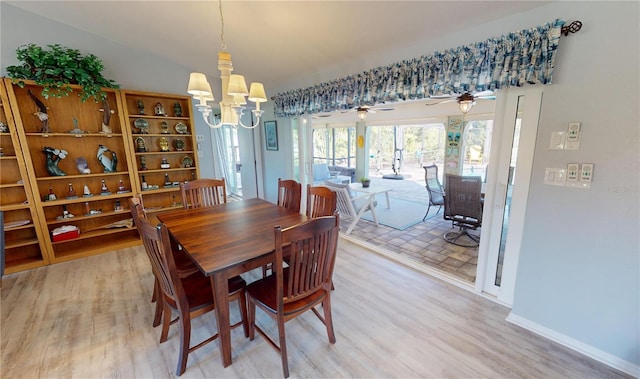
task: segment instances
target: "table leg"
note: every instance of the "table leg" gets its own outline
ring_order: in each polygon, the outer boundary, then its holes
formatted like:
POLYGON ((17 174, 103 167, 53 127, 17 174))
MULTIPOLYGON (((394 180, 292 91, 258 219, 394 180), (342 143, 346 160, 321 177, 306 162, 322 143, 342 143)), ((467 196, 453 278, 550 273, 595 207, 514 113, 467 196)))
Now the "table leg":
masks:
POLYGON ((389 195, 389 191, 385 191, 386 200, 387 208, 388 209, 390 209, 390 202, 389 195))
POLYGON ((230 334, 230 321, 228 295, 228 282, 226 276, 221 273, 216 273, 210 278, 214 291, 214 295, 215 311, 218 329, 221 353, 223 367, 226 367, 232 364, 230 334))

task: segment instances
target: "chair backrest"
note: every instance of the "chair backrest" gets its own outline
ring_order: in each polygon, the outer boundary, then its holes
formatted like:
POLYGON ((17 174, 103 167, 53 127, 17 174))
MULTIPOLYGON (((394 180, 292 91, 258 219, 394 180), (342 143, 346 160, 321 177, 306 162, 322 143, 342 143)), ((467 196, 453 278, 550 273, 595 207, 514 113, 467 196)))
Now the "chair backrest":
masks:
POLYGON ((307 187, 307 202, 306 213, 307 217, 312 218, 334 215, 336 211, 337 197, 336 193, 327 187, 321 186, 312 186, 308 184, 307 187))
POLYGON ((444 195, 442 186, 439 181, 438 174, 438 167, 435 165, 431 165, 429 166, 423 166, 425 173, 425 179, 426 187, 428 191, 429 195, 429 200, 432 205, 444 205, 444 195))
POLYGON ((445 219, 473 226, 481 226, 483 207, 481 191, 482 187, 482 178, 479 176, 462 176, 447 174, 446 179, 444 213, 445 219))
POLYGON ((227 201, 225 177, 221 179, 198 179, 187 182, 180 183, 183 208, 187 209, 213 206, 228 202, 227 201))
POLYGON ((277 283, 277 297, 279 312, 282 312, 284 303, 292 302, 305 297, 322 288, 327 291, 331 291, 331 280, 334 268, 339 230, 339 215, 334 215, 312 219, 297 225, 284 229, 279 226, 275 227, 275 258, 274 265, 277 283), (284 279, 283 270, 283 246, 287 246, 288 256, 288 275, 284 279))
MULTIPOLYGON (((163 297, 171 306, 188 311, 189 307, 185 292, 181 282, 171 248, 171 244, 167 228, 163 223, 155 227, 144 219, 138 219, 136 225, 140 234, 146 252, 151 263, 154 275, 162 291, 163 297)), ((134 216, 138 211, 132 209, 134 216)), ((139 205, 135 205, 134 208, 139 208, 139 205)))
POLYGON ((359 211, 362 204, 356 204, 356 201, 354 201, 353 196, 351 192, 349 184, 325 182, 325 186, 335 192, 337 196, 337 211, 342 215, 351 218, 355 217, 359 211))
POLYGON ((291 210, 295 212, 300 212, 301 194, 301 184, 294 180, 284 180, 280 178, 278 180, 278 195, 277 202, 278 206, 291 210))

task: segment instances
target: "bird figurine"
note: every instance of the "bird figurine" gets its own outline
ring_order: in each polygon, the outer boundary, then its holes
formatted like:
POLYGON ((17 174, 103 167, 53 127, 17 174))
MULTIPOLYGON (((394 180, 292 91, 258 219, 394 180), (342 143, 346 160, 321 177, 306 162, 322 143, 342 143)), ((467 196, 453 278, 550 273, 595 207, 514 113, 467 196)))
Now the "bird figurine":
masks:
POLYGON ((50 147, 44 147, 43 151, 46 155, 46 168, 48 173, 52 176, 65 176, 66 174, 63 170, 58 167, 59 162, 67 156, 67 151, 54 148, 50 147))
POLYGON ((103 120, 101 128, 102 128, 100 133, 107 134, 111 134, 113 129, 109 126, 111 115, 115 113, 115 111, 110 108, 109 102, 105 99, 102 103, 103 107, 99 110, 104 113, 103 114, 103 120))
POLYGON ((89 174, 92 172, 91 171, 88 167, 88 163, 85 157, 81 156, 82 157, 76 158, 76 164, 78 169, 81 174, 89 174))
POLYGON ((116 172, 117 158, 116 153, 110 150, 105 145, 99 145, 97 153, 97 157, 100 162, 104 167, 104 173, 111 172, 116 172))
POLYGON ((30 89, 28 93, 36 105, 38 109, 34 114, 38 117, 42 124, 40 132, 43 133, 50 133, 50 129, 48 123, 49 117, 47 113, 47 109, 43 102, 34 95, 30 89))

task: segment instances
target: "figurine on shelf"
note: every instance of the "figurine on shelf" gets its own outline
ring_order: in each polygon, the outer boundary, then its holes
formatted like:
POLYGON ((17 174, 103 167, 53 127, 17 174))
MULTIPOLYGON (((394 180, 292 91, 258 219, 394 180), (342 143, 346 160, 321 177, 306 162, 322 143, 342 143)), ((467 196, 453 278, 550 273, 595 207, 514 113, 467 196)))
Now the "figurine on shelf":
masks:
POLYGON ((176 207, 174 206, 178 206, 178 204, 176 200, 176 196, 174 195, 172 195, 172 201, 171 206, 176 207))
POLYGON ((176 102, 174 105, 174 111, 175 117, 182 117, 182 108, 180 104, 181 103, 176 102))
POLYGON ((0 121, 0 133, 9 133, 8 125, 5 123, 0 121))
POLYGON ((74 215, 69 212, 66 205, 62 205, 63 209, 62 215, 55 218, 58 220, 62 220, 72 218, 74 218, 74 215))
POLYGON ((70 183, 69 182, 68 187, 67 199, 74 199, 78 197, 73 187, 72 183, 70 183))
POLYGON ((28 92, 30 96, 36 105, 38 109, 34 114, 40 120, 42 124, 41 126, 40 133, 50 133, 49 121, 49 117, 47 113, 47 109, 43 102, 39 99, 29 90, 28 92))
POLYGON ((66 157, 68 153, 64 150, 57 149, 50 147, 44 147, 43 151, 46 155, 46 168, 48 173, 52 176, 65 176, 66 174, 63 170, 58 167, 60 161, 66 157))
POLYGON ((143 115, 145 114, 144 109, 145 111, 145 106, 143 101, 142 100, 138 100, 136 104, 137 104, 138 112, 139 115, 143 115))
POLYGON ((163 105, 159 102, 157 102, 154 108, 154 112, 155 116, 165 116, 165 111, 163 105))
POLYGON ((172 186, 172 183, 167 173, 165 173, 164 184, 165 187, 168 187, 172 186))
POLYGON ((104 167, 104 173, 111 172, 116 172, 117 160, 116 153, 112 151, 108 148, 103 145, 99 145, 97 153, 97 157, 100 162, 104 167), (110 154, 106 154, 108 151, 110 154), (111 157, 107 156, 111 155, 111 157))
POLYGON ((86 159, 86 158, 82 157, 76 158, 76 165, 78 169, 81 174, 89 174, 92 172, 91 171, 88 167, 88 163, 86 159))
POLYGON ((142 190, 147 190, 148 188, 148 184, 146 180, 145 175, 142 175, 141 184, 142 190))
POLYGON ((49 187, 49 191, 45 198, 45 201, 52 201, 57 200, 57 197, 53 191, 52 187, 49 187))
POLYGON ((83 192, 83 197, 92 197, 93 195, 90 190, 88 186, 86 185, 84 185, 83 192))
POLYGON ((137 137, 135 141, 136 143, 136 152, 146 152, 145 140, 141 137, 137 137))
POLYGON ((166 121, 162 121, 161 124, 161 134, 170 134, 169 130, 169 126, 167 122, 166 121))
POLYGON ((146 158, 145 156, 141 156, 140 159, 140 171, 144 171, 147 170, 146 162, 146 158))
POLYGON ((163 137, 159 139, 158 142, 160 149, 161 152, 168 152, 169 150, 169 143, 167 139, 168 138, 163 137))
POLYGON ((123 211, 123 208, 122 208, 120 200, 116 200, 114 208, 114 211, 117 212, 123 211))
POLYGON ((109 127, 110 119, 112 114, 115 114, 115 111, 111 109, 109 103, 107 99, 104 99, 102 102, 103 107, 99 110, 104 113, 103 114, 103 119, 101 127, 101 133, 107 134, 111 134, 112 130, 110 126, 109 127))
POLYGON ((125 186, 122 179, 120 179, 118 185, 118 189, 117 193, 122 194, 120 193, 125 193, 130 192, 125 186))
POLYGON ((108 188, 104 179, 102 179, 101 182, 101 191, 100 195, 110 195, 111 193, 108 188))
POLYGON ((185 142, 181 139, 177 139, 173 141, 173 145, 176 151, 183 151, 185 146, 185 142))
POLYGON ((170 164, 168 162, 167 158, 162 158, 161 161, 160 168, 163 169, 168 169, 170 168, 170 164))
POLYGON ((0 157, 4 157, 4 152, 2 147, 0 147, 0 157))
POLYGON ((85 202, 85 206, 86 212, 85 216, 91 216, 96 215, 102 213, 102 211, 100 210, 91 209, 89 203, 90 202, 85 202))
POLYGON ((85 132, 79 128, 77 118, 74 117, 73 119, 74 129, 70 130, 69 133, 72 134, 84 134, 85 132))

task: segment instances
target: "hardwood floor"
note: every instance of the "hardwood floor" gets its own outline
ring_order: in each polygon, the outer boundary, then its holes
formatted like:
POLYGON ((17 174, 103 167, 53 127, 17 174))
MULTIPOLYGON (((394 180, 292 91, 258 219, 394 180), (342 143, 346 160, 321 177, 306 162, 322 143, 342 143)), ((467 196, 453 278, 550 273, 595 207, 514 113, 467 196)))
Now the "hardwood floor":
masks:
MULTIPOLYGON (((345 240, 340 240, 334 279, 336 288, 332 295, 337 344, 329 345, 324 327, 311 312, 286 324, 291 377, 336 378, 340 377, 439 378, 622 378, 626 376, 602 364, 504 321, 509 309, 481 297, 398 264, 345 240)), ((1 307, 1 378, 170 378, 175 376, 179 345, 177 329, 173 326, 167 342, 158 344, 160 329, 152 327, 153 307, 150 299, 154 281, 142 246, 9 275, 2 279, 1 307)), ((258 335, 254 341, 244 338, 242 329, 234 329, 231 334, 233 365, 222 368, 218 343, 214 342, 190 354, 186 372, 180 378, 237 378, 282 377, 280 358, 258 335)), ((196 342, 215 329, 215 316, 195 319, 192 342, 196 342)), ((258 321, 277 336, 276 326, 258 311, 258 321)), ((231 306, 232 321, 238 317, 236 306, 231 306)), ((248 282, 259 273, 253 272, 246 275, 248 282)))

